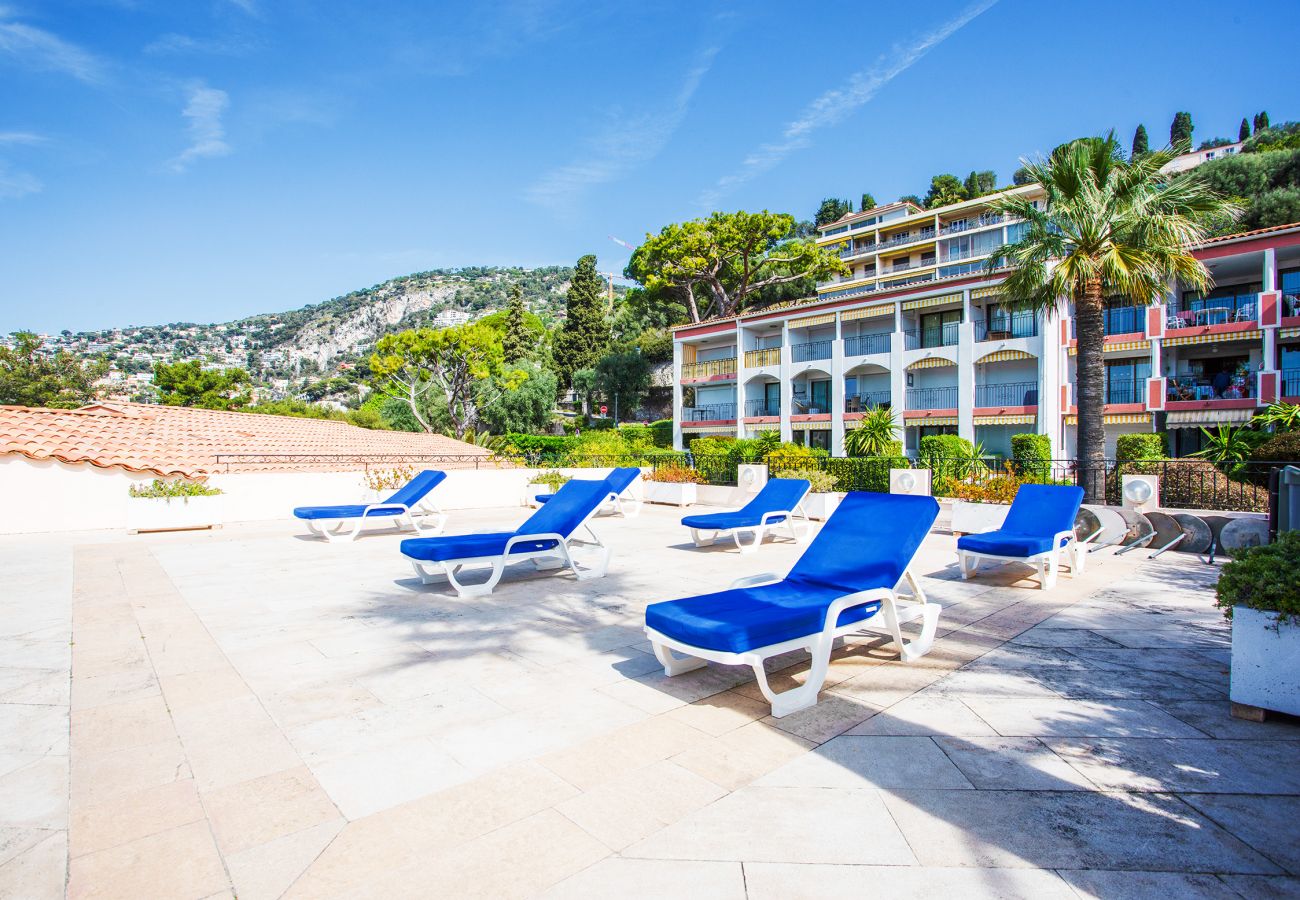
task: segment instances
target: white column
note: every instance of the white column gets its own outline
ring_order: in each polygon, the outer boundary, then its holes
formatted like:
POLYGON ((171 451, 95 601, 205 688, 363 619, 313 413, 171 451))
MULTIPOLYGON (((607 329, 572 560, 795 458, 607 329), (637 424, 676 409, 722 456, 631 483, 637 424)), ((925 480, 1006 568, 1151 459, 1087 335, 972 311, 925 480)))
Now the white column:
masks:
POLYGON ((779 377, 780 383, 780 432, 782 441, 791 441, 793 437, 790 417, 792 412, 793 400, 792 370, 789 321, 782 321, 781 329, 779 377))
POLYGON ((1262 290, 1266 292, 1277 290, 1277 278, 1276 253, 1274 248, 1265 248, 1264 255, 1262 279, 1262 290))
MULTIPOLYGON (((1265 327, 1263 331, 1263 371, 1276 371, 1278 366, 1277 337, 1279 328, 1275 327, 1265 327)), ((1277 277, 1276 254, 1274 248, 1265 248, 1264 253, 1262 280, 1262 292, 1272 292, 1277 290, 1277 277)), ((1281 308, 1282 299, 1279 295, 1277 299, 1279 322, 1281 316, 1285 314, 1285 309, 1281 308)), ((1280 398, 1281 383, 1277 387, 1280 398)))
POLYGON ((682 431, 683 407, 683 387, 681 382, 683 359, 683 346, 681 341, 674 341, 673 352, 673 447, 679 451, 683 450, 682 431))
POLYGON ((845 401, 844 382, 844 356, 840 316, 836 314, 830 373, 831 377, 831 440, 830 451, 832 456, 843 456, 845 427, 844 418, 845 401))
POLYGON ((904 412, 906 408, 906 374, 903 361, 904 357, 905 339, 901 309, 901 304, 895 301, 893 312, 894 328, 890 343, 890 379, 891 409, 895 412, 899 431, 899 439, 905 443, 906 439, 904 419, 904 412))
POLYGON ((966 289, 963 293, 962 310, 962 320, 959 326, 959 341, 957 351, 958 435, 973 442, 975 438, 973 418, 975 395, 974 342, 974 331, 971 313, 970 292, 966 289))

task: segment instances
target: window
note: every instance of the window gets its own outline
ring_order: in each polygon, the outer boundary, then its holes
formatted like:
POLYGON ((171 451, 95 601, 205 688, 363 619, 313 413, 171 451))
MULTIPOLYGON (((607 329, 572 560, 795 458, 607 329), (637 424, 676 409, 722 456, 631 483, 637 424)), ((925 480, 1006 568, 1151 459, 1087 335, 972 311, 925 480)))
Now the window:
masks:
POLYGON ((1279 273, 1279 284, 1283 302, 1282 315, 1291 317, 1300 316, 1300 269, 1293 269, 1279 273))
POLYGON ((828 412, 830 409, 830 380, 818 380, 810 382, 810 388, 811 398, 810 407, 820 412, 828 412))
POLYGON ((1145 402, 1145 385, 1151 374, 1149 358, 1144 360, 1124 360, 1106 363, 1105 403, 1113 403, 1128 404, 1145 402))
POLYGON ((777 381, 764 384, 764 404, 766 408, 764 412, 768 415, 778 415, 780 403, 780 385, 777 381))
POLYGON ((956 309, 920 315, 921 344, 923 348, 927 347, 950 346, 958 343, 958 326, 961 320, 961 310, 956 309))

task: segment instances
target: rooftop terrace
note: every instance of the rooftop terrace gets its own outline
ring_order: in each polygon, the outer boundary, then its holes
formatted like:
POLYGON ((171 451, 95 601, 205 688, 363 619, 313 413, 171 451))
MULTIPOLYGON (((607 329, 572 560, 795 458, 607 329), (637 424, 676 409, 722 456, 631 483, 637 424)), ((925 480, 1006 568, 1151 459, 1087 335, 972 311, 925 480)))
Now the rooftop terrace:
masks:
MULTIPOLYGON (((667 680, 640 630, 645 604, 725 585, 737 576, 788 568, 800 548, 779 540, 753 556, 692 547, 676 510, 648 506, 640 518, 594 522, 615 555, 607 578, 587 582, 515 565, 492 596, 467 600, 415 580, 389 532, 338 545, 307 539, 290 522, 131 538, 110 532, 0 539, 6 588, 0 595, 0 897, 78 897, 579 897, 1026 896, 1294 896, 1300 892, 1300 725, 1235 721, 1227 713, 1228 626, 1211 604, 1215 570, 1192 556, 1096 553, 1088 572, 1045 594, 1014 565, 962 583, 950 534, 932 533, 916 559, 927 593, 944 606, 940 636, 928 657, 901 665, 884 638, 853 639, 835 656, 820 704, 776 721, 746 670, 711 667, 667 680)), ((453 512, 449 533, 520 522, 521 509, 453 512)), ((805 660, 780 660, 777 689, 801 679, 805 660)))

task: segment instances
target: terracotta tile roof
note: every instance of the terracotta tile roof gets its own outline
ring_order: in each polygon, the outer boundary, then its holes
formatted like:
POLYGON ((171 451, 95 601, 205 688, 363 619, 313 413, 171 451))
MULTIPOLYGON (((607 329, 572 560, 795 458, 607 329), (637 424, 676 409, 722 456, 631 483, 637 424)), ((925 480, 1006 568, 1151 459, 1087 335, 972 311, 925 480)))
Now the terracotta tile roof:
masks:
POLYGON ((1208 238, 1196 246, 1201 247, 1215 244, 1251 238, 1263 235, 1277 233, 1300 228, 1300 223, 1288 223, 1249 231, 1208 238))
POLYGON ((446 464, 469 463, 464 457, 490 456, 487 450, 446 436, 362 429, 343 422, 250 413, 124 403, 98 403, 74 410, 0 406, 0 455, 19 454, 35 459, 49 459, 172 476, 202 477, 218 471, 315 470, 326 468, 354 468, 356 457, 453 457, 446 464))

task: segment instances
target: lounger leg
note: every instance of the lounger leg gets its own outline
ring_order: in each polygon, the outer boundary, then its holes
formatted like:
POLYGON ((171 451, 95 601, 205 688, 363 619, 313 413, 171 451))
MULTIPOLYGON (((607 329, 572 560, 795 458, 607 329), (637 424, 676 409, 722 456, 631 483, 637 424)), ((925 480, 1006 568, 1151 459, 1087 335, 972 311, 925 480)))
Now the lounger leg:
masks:
MULTIPOLYGON (((937 629, 941 608, 938 604, 926 603, 909 605, 900 610, 894 598, 888 598, 882 604, 882 611, 888 629, 893 637, 898 648, 900 661, 908 662, 913 661, 928 653, 932 646, 937 629), (919 618, 922 622, 921 634, 911 641, 905 641, 901 629, 901 621, 913 621, 919 618)), ((909 573, 909 579, 915 587, 919 587, 909 573)))
POLYGON ((742 554, 750 554, 756 552, 759 547, 762 543, 764 537, 765 527, 761 525, 754 529, 754 537, 752 543, 745 545, 740 536, 742 529, 737 528, 731 532, 734 541, 737 547, 742 554))
POLYGON ((581 580, 603 577, 607 573, 611 552, 588 527, 589 534, 593 537, 592 543, 597 549, 598 559, 595 565, 580 569, 574 561, 567 542, 561 544, 560 548, 563 552, 565 561, 576 577, 581 580))
POLYGON ((441 567, 435 570, 430 570, 418 562, 413 561, 412 565, 422 584, 431 584, 440 582, 447 579, 446 570, 441 567))
POLYGON ((461 597, 476 597, 490 594, 501 579, 505 564, 504 559, 496 559, 492 564, 492 570, 488 579, 483 584, 464 584, 456 576, 461 566, 449 564, 445 566, 446 579, 461 597))
POLYGON ((1059 567, 1060 551, 1055 550, 1044 556, 1039 558, 1037 564, 1041 590, 1048 590, 1055 586, 1059 567))
POLYGON ((969 553, 965 551, 959 551, 959 566, 963 580, 969 580, 977 571, 980 560, 978 556, 969 553))
POLYGON ((762 660, 751 663, 759 688, 770 703, 773 717, 780 718, 815 705, 827 674, 834 641, 833 634, 822 633, 808 648, 811 656, 811 667, 803 684, 796 688, 777 693, 771 689, 762 660))
POLYGON ((1072 575, 1077 576, 1083 573, 1086 559, 1088 554, 1085 546, 1076 540, 1071 540, 1069 547, 1069 551, 1071 555, 1071 559, 1070 566, 1072 575))
POLYGON ((653 641, 652 648, 656 658, 662 665, 666 676, 670 677, 686 673, 706 666, 706 660, 688 656, 677 656, 671 648, 653 641))
POLYGON ((361 528, 364 520, 359 518, 350 532, 343 532, 348 524, 346 520, 335 520, 333 525, 323 526, 322 535, 330 542, 354 541, 361 528))
POLYGON ((405 516, 406 520, 414 531, 421 536, 428 537, 440 535, 444 529, 448 516, 434 505, 431 510, 423 513, 412 511, 405 516), (421 523, 426 519, 434 519, 434 524, 427 526, 421 523))
POLYGON ((690 530, 693 542, 698 547, 704 547, 711 546, 718 536, 718 532, 712 532, 711 536, 705 538, 702 530, 691 528, 690 530))

